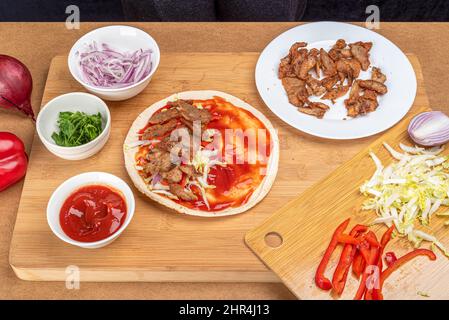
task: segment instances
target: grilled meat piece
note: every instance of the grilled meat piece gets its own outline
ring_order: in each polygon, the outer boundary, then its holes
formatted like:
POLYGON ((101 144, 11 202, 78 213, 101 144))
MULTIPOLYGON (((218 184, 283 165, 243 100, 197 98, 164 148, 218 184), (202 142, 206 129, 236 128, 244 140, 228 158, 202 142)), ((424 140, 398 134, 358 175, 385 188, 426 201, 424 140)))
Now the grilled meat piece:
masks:
MULTIPOLYGON (((358 98, 360 94, 360 90, 359 81, 361 80, 355 80, 351 88, 349 96, 349 100, 352 100, 358 98)), ((345 102, 346 104, 346 101, 345 102)))
POLYGON ((165 111, 162 111, 155 114, 150 118, 149 123, 154 124, 158 124, 163 123, 171 119, 179 117, 180 115, 179 111, 175 108, 171 108, 169 109, 165 109, 165 111))
POLYGON ((313 94, 317 96, 323 95, 326 91, 326 88, 323 87, 320 80, 318 80, 315 78, 309 75, 306 80, 307 85, 311 88, 313 94))
POLYGON ((349 88, 349 86, 345 86, 339 85, 333 88, 320 98, 330 100, 334 103, 336 103, 333 101, 343 96, 348 92, 349 88))
POLYGON ((364 89, 372 90, 382 95, 388 92, 388 90, 386 86, 383 83, 372 80, 360 80, 359 82, 359 86, 364 89))
POLYGON ((306 101, 308 101, 308 95, 307 90, 305 86, 305 82, 302 80, 295 78, 283 78, 282 83, 287 93, 288 98, 290 103, 298 107, 299 107, 303 106, 306 101))
POLYGON ((177 124, 178 123, 176 119, 171 119, 171 120, 164 124, 156 124, 149 127, 144 131, 142 138, 144 140, 149 140, 157 138, 162 136, 169 132, 170 132, 176 128, 177 124))
POLYGON ((344 39, 338 39, 333 47, 333 48, 338 49, 344 49, 346 46, 347 45, 344 39))
POLYGON ((337 70, 334 62, 326 51, 322 49, 320 49, 320 59, 322 66, 323 73, 327 76, 334 76, 337 72, 337 70))
POLYGON ((313 51, 311 50, 304 61, 301 64, 297 73, 296 74, 299 79, 301 79, 305 80, 307 77, 309 71, 313 68, 314 68, 317 62, 317 57, 318 51, 313 51))
POLYGON ((178 168, 180 167, 174 167, 174 168, 167 172, 164 172, 160 175, 170 183, 177 183, 181 181, 182 179, 182 171, 178 168))
POLYGON ((387 78, 386 77, 381 71, 381 69, 376 67, 373 67, 372 69, 371 80, 372 80, 383 83, 385 82, 387 78))
POLYGON ((209 111, 205 109, 199 109, 191 104, 187 103, 186 102, 182 100, 178 100, 177 105, 182 117, 187 120, 190 121, 201 121, 202 125, 205 125, 210 122, 211 119, 211 115, 209 111))
POLYGON ((352 54, 350 49, 346 48, 346 49, 339 50, 341 51, 339 52, 341 57, 344 58, 352 58, 352 54))
POLYGON ((361 96, 354 99, 351 99, 345 100, 345 105, 347 109, 347 115, 352 117, 356 117, 360 115, 363 115, 376 110, 378 106, 378 104, 377 100, 374 100, 368 99, 362 96, 361 96))
POLYGON ((152 149, 150 153, 148 153, 147 158, 149 161, 144 167, 143 171, 146 173, 154 174, 156 173, 167 172, 172 169, 174 165, 171 160, 170 153, 163 151, 159 149, 155 148, 156 149, 152 149))
POLYGON ((356 59, 360 62, 362 70, 366 71, 368 68, 370 64, 369 58, 369 54, 368 52, 369 50, 365 44, 361 42, 357 42, 349 45, 350 47, 351 53, 355 59, 356 59))
POLYGON ((355 59, 346 59, 347 64, 349 65, 352 72, 352 77, 353 79, 357 78, 360 74, 361 69, 361 65, 359 61, 355 59))
POLYGON ((321 80, 321 85, 328 91, 330 91, 334 85, 338 82, 338 77, 337 75, 333 75, 335 76, 327 77, 321 80))
POLYGON ((288 55, 290 58, 292 63, 297 57, 299 53, 300 55, 300 48, 303 48, 307 46, 307 43, 303 42, 296 42, 291 46, 289 50, 289 55, 288 55))
POLYGON ((289 55, 288 55, 282 59, 281 60, 278 71, 278 75, 279 79, 281 79, 285 77, 294 77, 296 76, 294 72, 293 65, 292 63, 291 65, 291 59, 289 55))
POLYGON ((193 192, 188 190, 184 188, 179 184, 170 184, 169 186, 170 188, 170 192, 179 198, 179 199, 187 201, 193 201, 198 199, 197 197, 193 192))
POLYGON ((311 103, 307 106, 303 107, 299 107, 298 110, 299 111, 303 113, 311 115, 316 117, 320 119, 323 118, 323 117, 325 113, 329 108, 328 106, 323 103, 317 102, 313 103, 311 103))
POLYGON ((376 100, 377 102, 377 93, 375 91, 371 90, 367 90, 369 89, 365 90, 362 96, 363 97, 370 100, 376 100))

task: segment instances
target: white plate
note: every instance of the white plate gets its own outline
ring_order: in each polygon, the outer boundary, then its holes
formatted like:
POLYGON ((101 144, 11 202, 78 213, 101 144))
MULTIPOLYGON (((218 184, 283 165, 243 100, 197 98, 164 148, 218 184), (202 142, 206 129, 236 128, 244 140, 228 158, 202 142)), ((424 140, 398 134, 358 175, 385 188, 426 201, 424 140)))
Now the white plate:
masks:
MULTIPOLYGON (((257 88, 262 98, 271 111, 288 124, 302 131, 315 136, 332 139, 352 139, 370 136, 390 128, 402 119, 411 107, 415 98, 417 86, 415 73, 409 61, 403 52, 389 40, 374 32, 364 28, 350 24, 334 22, 318 22, 303 25, 290 29, 271 41, 261 54, 257 63, 255 74, 257 88), (323 101, 331 107, 322 120, 299 112, 296 107, 289 103, 286 93, 277 74, 280 59, 287 55, 292 44, 299 41, 304 41, 308 43, 308 48, 321 48, 328 49, 340 38, 349 43, 360 41, 370 41, 374 43, 370 53, 371 66, 379 67, 387 77, 388 93, 378 98, 379 106, 376 111, 356 118, 347 117, 344 101, 349 93, 345 96, 338 99, 334 106, 329 100, 323 101)), ((360 78, 365 79, 370 77, 371 67, 366 72, 362 71, 360 78)))

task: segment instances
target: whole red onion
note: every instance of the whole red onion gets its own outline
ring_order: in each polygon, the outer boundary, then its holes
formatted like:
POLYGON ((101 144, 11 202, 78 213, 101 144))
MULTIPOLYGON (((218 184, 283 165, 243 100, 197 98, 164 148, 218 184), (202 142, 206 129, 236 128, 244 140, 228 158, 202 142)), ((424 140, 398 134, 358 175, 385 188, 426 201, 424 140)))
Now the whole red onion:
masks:
POLYGON ((27 115, 31 116, 34 121, 35 119, 34 113, 30 101, 32 89, 32 77, 27 67, 18 60, 10 56, 0 54, 0 107, 7 108, 16 108, 27 115))

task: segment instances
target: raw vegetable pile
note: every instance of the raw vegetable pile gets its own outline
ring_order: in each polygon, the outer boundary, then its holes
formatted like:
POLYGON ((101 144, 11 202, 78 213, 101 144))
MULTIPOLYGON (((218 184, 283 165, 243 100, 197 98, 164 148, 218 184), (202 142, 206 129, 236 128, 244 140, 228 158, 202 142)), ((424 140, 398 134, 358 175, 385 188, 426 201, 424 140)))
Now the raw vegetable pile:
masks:
POLYGON ((92 115, 77 111, 78 112, 60 112, 58 120, 59 133, 53 131, 52 138, 58 146, 70 147, 79 146, 87 143, 99 136, 102 131, 102 119, 100 113, 92 115))
POLYGON ((112 48, 108 45, 103 43, 99 49, 96 42, 93 42, 87 46, 87 51, 79 53, 79 63, 83 79, 89 84, 97 87, 108 88, 121 88, 138 82, 147 76, 150 72, 152 67, 151 58, 152 51, 148 49, 146 50, 140 49, 133 52, 121 52, 112 48))
POLYGON ((440 241, 434 236, 416 228, 416 224, 429 225, 433 215, 449 216, 447 213, 435 213, 441 206, 449 206, 449 168, 448 157, 439 155, 444 147, 427 149, 407 146, 403 144, 399 145, 403 152, 398 152, 384 142, 384 146, 397 161, 385 167, 373 152, 369 153, 377 168, 372 178, 361 186, 360 191, 369 198, 363 205, 364 210, 375 210, 379 216, 373 223, 384 223, 389 227, 394 225, 399 235, 406 237, 413 243, 415 247, 419 247, 422 241, 432 242, 432 248, 437 247, 448 257, 449 253, 440 241))
POLYGON ((354 275, 360 279, 359 287, 353 299, 359 300, 363 298, 366 300, 383 300, 382 289, 385 281, 391 274, 407 262, 418 256, 425 256, 432 260, 436 260, 435 253, 427 249, 416 249, 399 258, 392 252, 387 252, 385 255, 386 268, 384 270, 382 258, 384 251, 392 236, 395 226, 391 226, 383 235, 379 242, 374 232, 368 230, 368 227, 363 225, 357 225, 353 227, 349 234, 344 233, 351 219, 347 219, 337 227, 318 267, 315 276, 315 282, 318 287, 325 291, 332 290, 338 297, 342 294, 345 287, 348 274, 351 267, 354 275), (336 267, 331 281, 325 275, 326 268, 334 251, 339 244, 344 246, 337 266, 336 267))

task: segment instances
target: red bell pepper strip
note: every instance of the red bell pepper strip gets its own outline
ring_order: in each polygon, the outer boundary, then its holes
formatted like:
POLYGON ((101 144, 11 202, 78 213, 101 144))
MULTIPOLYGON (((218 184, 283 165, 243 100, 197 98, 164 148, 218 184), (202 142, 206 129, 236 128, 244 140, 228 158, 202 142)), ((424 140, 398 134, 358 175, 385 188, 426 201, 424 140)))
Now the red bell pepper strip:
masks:
POLYGON ((359 246, 361 241, 353 236, 345 234, 342 234, 337 237, 338 241, 339 242, 345 244, 355 245, 357 246, 358 244, 359 246))
POLYGON ((350 222, 349 218, 339 225, 335 231, 329 244, 317 269, 315 276, 315 282, 318 287, 324 290, 329 290, 332 288, 332 284, 330 280, 326 278, 324 274, 332 254, 335 250, 338 244, 338 236, 342 234, 350 222))
POLYGON ((389 229, 388 228, 382 236, 380 244, 381 246, 379 256, 378 266, 380 271, 384 270, 383 269, 382 256, 385 248, 391 239, 392 233, 394 231, 395 227, 393 224, 389 229))
POLYGON ((387 252, 385 255, 385 259, 384 257, 387 267, 391 266, 397 259, 396 254, 395 256, 394 252, 387 252))
MULTIPOLYGON (((357 251, 357 247, 349 242, 345 242, 346 244, 343 249, 340 258, 339 262, 336 268, 333 276, 332 283, 333 289, 336 294, 340 296, 344 289, 346 282, 348 273, 355 255, 357 251)), ((348 237, 356 241, 354 244, 358 245, 361 241, 356 239, 359 234, 366 231, 368 227, 361 225, 355 225, 351 231, 348 237)))
MULTIPOLYGON (((391 227, 386 230, 382 236, 380 243, 380 246, 378 254, 377 264, 379 275, 379 277, 383 269, 382 256, 385 248, 391 239, 392 233, 394 231, 395 227, 393 224, 391 227)), ((365 299, 370 300, 383 300, 383 296, 380 287, 367 290, 367 291, 365 295, 365 299)))
POLYGON ((352 270, 354 274, 357 278, 359 278, 365 268, 365 260, 359 250, 357 252, 353 260, 352 266, 352 270))
POLYGON ((435 253, 430 250, 426 249, 415 249, 415 250, 408 253, 398 259, 390 266, 383 271, 380 278, 380 288, 382 289, 383 285, 385 281, 392 273, 403 265, 407 262, 418 256, 426 256, 432 261, 436 260, 436 256, 435 253))
POLYGON ((361 279, 359 287, 356 294, 354 298, 356 300, 360 300, 364 296, 366 289, 366 283, 368 279, 369 273, 369 266, 373 266, 376 265, 377 261, 378 253, 379 249, 375 247, 371 247, 370 249, 361 248, 361 251, 364 256, 368 255, 367 259, 366 260, 366 266, 361 279), (367 252, 365 254, 363 253, 366 249, 367 252))
POLYGON ((23 142, 14 134, 7 132, 0 132, 0 191, 2 191, 14 184, 24 177, 26 172, 28 161, 23 142))
POLYGON ((393 224, 383 235, 381 239, 381 247, 385 248, 388 243, 391 239, 392 233, 394 231, 395 227, 393 224))

